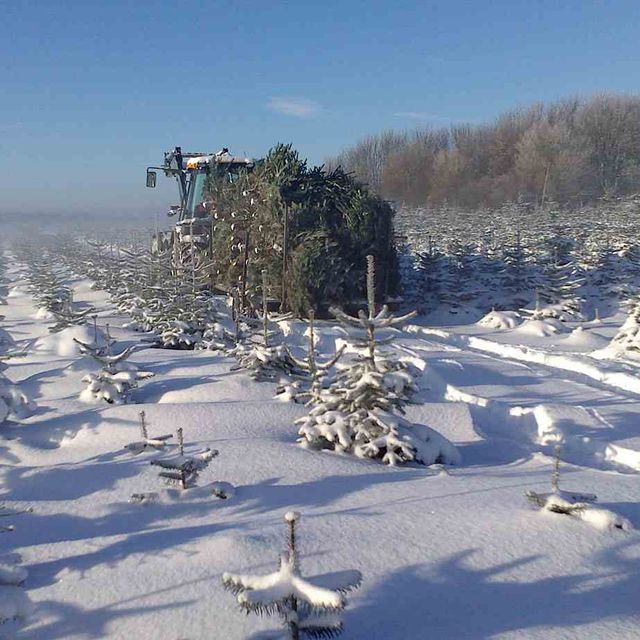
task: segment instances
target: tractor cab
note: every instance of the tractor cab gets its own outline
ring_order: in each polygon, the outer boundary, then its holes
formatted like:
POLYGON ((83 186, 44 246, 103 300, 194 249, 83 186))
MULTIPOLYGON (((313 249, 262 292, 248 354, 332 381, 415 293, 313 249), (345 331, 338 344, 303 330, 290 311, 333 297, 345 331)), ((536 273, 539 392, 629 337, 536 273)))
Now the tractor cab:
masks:
POLYGON ((254 161, 250 159, 231 156, 226 147, 215 153, 182 152, 181 147, 176 147, 171 151, 165 152, 163 167, 147 167, 146 186, 152 188, 156 186, 157 171, 163 171, 165 176, 177 178, 179 190, 180 204, 170 207, 168 216, 178 216, 178 224, 182 224, 200 219, 209 217, 204 198, 204 187, 208 176, 215 175, 232 181, 241 171, 254 169, 254 161))

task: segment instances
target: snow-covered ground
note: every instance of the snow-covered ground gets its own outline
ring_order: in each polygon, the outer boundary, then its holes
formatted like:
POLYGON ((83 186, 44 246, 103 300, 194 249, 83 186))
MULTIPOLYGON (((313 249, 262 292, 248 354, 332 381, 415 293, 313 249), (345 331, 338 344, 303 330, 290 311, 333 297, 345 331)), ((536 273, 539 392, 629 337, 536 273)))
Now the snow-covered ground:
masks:
MULTIPOLYGON (((6 374, 37 402, 33 416, 3 424, 0 445, 4 506, 34 510, 11 519, 16 531, 0 534, 3 555, 16 553, 29 574, 24 586, 35 607, 25 620, 5 623, 2 634, 33 640, 107 638, 218 640, 274 638, 278 620, 244 615, 221 585, 222 573, 267 573, 274 570, 283 544, 283 515, 292 508, 302 513, 298 541, 304 570, 313 573, 355 568, 363 573, 363 585, 348 597, 344 637, 357 640, 427 638, 640 638, 640 534, 599 528, 579 519, 533 509, 525 497, 526 490, 549 491, 554 443, 563 441, 562 488, 598 494, 598 505, 622 515, 640 529, 640 388, 634 363, 616 364, 586 355, 605 346, 624 318, 616 317, 559 334, 540 327, 467 325, 434 329, 417 322, 396 338, 395 346, 426 362, 418 403, 409 409, 408 418, 436 429, 458 445, 463 464, 453 468, 387 467, 373 462, 297 447, 294 420, 305 413, 303 407, 273 399, 275 384, 255 382, 241 371, 229 372, 233 360, 208 352, 144 349, 130 359, 155 375, 136 391, 137 404, 116 406, 85 404, 78 399, 84 375, 96 366, 52 341, 28 294, 19 286, 6 299, 3 327, 29 355, 10 361, 6 374), (139 439, 139 411, 144 409, 150 437, 184 429, 187 454, 208 446, 221 452, 200 475, 201 484, 224 480, 236 486, 235 496, 223 501, 198 491, 167 492, 150 463, 156 453, 131 454, 124 445, 139 439), (148 504, 129 503, 132 493, 158 492, 158 499, 148 504)), ((127 318, 115 314, 105 295, 81 280, 74 283, 75 302, 89 302, 98 308, 100 327, 109 322, 113 336, 126 343, 138 342, 140 335, 120 328, 127 318)), ((341 330, 325 325, 320 346, 329 351, 341 330)), ((303 330, 294 325, 290 340, 303 330)))

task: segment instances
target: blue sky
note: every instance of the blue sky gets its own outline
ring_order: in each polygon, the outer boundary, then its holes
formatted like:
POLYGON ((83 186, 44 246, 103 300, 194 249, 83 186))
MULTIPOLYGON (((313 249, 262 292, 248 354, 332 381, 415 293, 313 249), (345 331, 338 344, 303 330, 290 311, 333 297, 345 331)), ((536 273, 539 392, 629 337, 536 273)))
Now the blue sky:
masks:
POLYGON ((517 105, 604 90, 640 92, 640 0, 587 0, 367 1, 279 2, 266 0, 154 1, 0 0, 0 212, 155 213, 175 202, 174 183, 160 176, 157 190, 144 189, 145 166, 161 162, 162 151, 180 143, 184 149, 212 151, 227 145, 234 153, 260 156, 277 141, 291 142, 314 164, 369 133, 427 125, 439 126, 461 121, 481 122, 517 105))

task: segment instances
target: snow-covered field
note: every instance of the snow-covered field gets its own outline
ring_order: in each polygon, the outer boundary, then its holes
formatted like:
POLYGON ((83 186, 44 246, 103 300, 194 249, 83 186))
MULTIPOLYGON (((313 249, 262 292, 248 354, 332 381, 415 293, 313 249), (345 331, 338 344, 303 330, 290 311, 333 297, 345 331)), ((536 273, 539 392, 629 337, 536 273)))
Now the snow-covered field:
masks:
MULTIPOLYGON (((12 288, 0 310, 6 317, 2 325, 28 355, 10 361, 5 374, 37 403, 32 416, 3 423, 0 445, 5 508, 34 510, 9 518, 16 531, 0 534, 3 556, 29 571, 24 587, 35 608, 25 619, 4 623, 0 635, 35 640, 105 638, 189 640, 267 639, 280 630, 277 618, 245 616, 221 583, 222 573, 266 573, 275 569, 283 543, 283 515, 293 508, 301 513, 298 540, 303 570, 312 574, 355 568, 363 574, 362 586, 349 596, 343 637, 357 640, 427 638, 640 638, 640 534, 608 527, 608 519, 593 522, 534 509, 525 496, 526 490, 549 491, 555 442, 563 441, 560 485, 565 489, 598 494, 598 504, 640 529, 640 384, 634 363, 613 363, 587 355, 606 346, 625 318, 609 316, 600 323, 566 323, 558 333, 550 321, 515 322, 496 317, 480 325, 429 327, 419 320, 395 338, 394 346, 426 362, 417 403, 408 409, 409 420, 435 428, 457 445, 463 461, 458 467, 385 466, 371 461, 299 448, 294 420, 305 413, 304 407, 274 399, 275 384, 254 381, 241 371, 229 372, 234 360, 211 352, 143 349, 130 360, 156 375, 135 389, 136 404, 116 406, 87 404, 79 400, 83 376, 96 368, 88 358, 72 353, 63 331, 55 341, 14 269, 7 274, 12 288), (150 437, 184 429, 187 454, 208 446, 221 452, 201 474, 201 485, 221 480, 235 485, 236 494, 224 501, 198 490, 167 491, 150 463, 154 451, 134 455, 124 447, 139 438, 139 411, 145 411, 150 437), (157 492, 157 499, 147 504, 129 503, 132 493, 157 492)), ((94 304, 101 328, 109 323, 113 336, 126 344, 139 341, 140 336, 121 327, 128 319, 118 315, 104 293, 91 290, 87 280, 74 281, 74 301, 94 304)), ((331 351, 342 330, 321 324, 321 348, 331 351)), ((291 340, 299 338, 304 328, 293 323, 291 340)))

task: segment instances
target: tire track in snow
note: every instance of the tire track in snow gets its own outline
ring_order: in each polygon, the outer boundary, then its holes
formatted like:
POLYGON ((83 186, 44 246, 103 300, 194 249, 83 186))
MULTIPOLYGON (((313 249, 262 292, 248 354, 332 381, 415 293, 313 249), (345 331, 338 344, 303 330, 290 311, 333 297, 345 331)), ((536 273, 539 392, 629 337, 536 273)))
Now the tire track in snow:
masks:
POLYGON ((579 358, 574 355, 564 354, 560 355, 529 347, 494 342, 485 338, 474 336, 457 335, 443 330, 427 328, 414 325, 409 325, 406 330, 408 333, 442 340, 443 344, 457 347, 463 350, 485 354, 493 354, 501 358, 521 363, 532 363, 546 368, 557 369, 573 373, 576 377, 593 381, 605 388, 628 393, 640 397, 640 377, 619 371, 606 371, 602 365, 599 366, 583 358, 579 358))
MULTIPOLYGON (((563 448, 563 458, 573 463, 585 466, 635 472, 640 471, 640 451, 614 444, 610 441, 620 435, 616 427, 604 418, 598 410, 576 404, 544 402, 528 406, 469 392, 458 386, 447 381, 446 375, 436 371, 433 365, 428 367, 427 379, 431 390, 438 399, 453 402, 462 402, 468 405, 479 434, 486 439, 508 438, 532 451, 539 451, 551 455, 553 445, 561 444, 563 448)), ((464 345, 466 337, 449 334, 452 339, 461 339, 455 347, 461 355, 466 354, 498 362, 511 359, 494 356, 464 345)), ((464 365, 451 358, 438 358, 437 362, 450 365, 455 363, 456 368, 464 370, 464 365)), ((535 376, 548 377, 550 371, 543 369, 538 371, 524 365, 535 376)), ((569 385, 593 387, 583 381, 565 380, 569 385)), ((416 346, 403 348, 416 354, 416 346)), ((516 361, 508 364, 517 366, 522 364, 516 361)), ((612 390, 604 389, 607 394, 612 390)))

